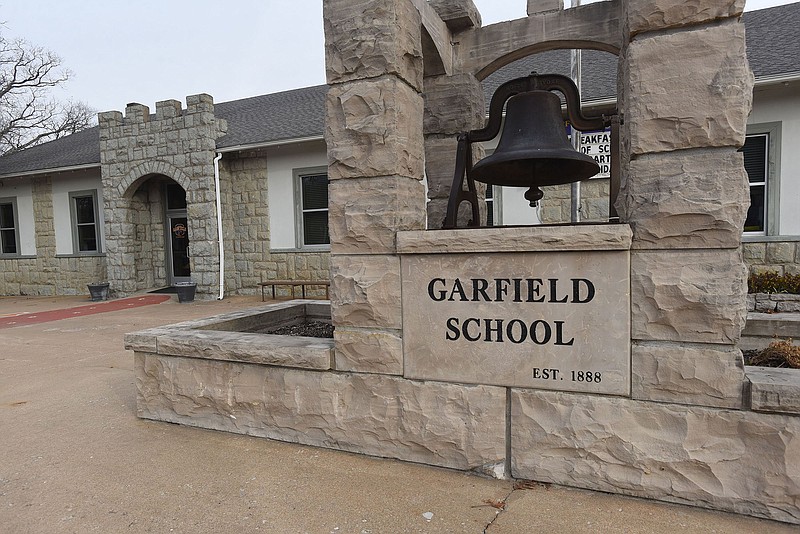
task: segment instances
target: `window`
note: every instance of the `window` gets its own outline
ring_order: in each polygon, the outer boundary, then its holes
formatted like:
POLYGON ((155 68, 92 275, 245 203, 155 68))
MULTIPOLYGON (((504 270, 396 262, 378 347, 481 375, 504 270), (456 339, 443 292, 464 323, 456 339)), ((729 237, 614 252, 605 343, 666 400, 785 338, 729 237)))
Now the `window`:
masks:
POLYGON ((744 228, 744 232, 755 232, 764 233, 766 229, 767 201, 767 180, 769 164, 768 159, 769 133, 762 134, 748 135, 742 149, 744 156, 744 165, 748 176, 750 192, 750 203, 744 228))
POLYGON ((70 203, 74 251, 77 254, 101 253, 99 221, 96 190, 70 193, 70 203))
POLYGON ((328 178, 325 170, 316 172, 311 171, 303 172, 296 172, 296 191, 298 195, 299 210, 298 241, 301 248, 326 246, 330 244, 328 221, 328 178))
POLYGON ((19 252, 19 238, 16 200, 13 198, 0 199, 0 256, 5 255, 17 255, 19 252))
POLYGON ((495 225, 494 206, 495 208, 494 195, 494 185, 490 184, 487 184, 485 196, 485 199, 487 211, 487 226, 491 227, 495 225))
POLYGON ((750 203, 744 227, 744 233, 752 235, 776 235, 780 232, 778 227, 779 215, 779 155, 780 123, 767 123, 755 125, 749 125, 745 143, 741 150, 743 154, 745 170, 748 176, 750 195, 750 203))

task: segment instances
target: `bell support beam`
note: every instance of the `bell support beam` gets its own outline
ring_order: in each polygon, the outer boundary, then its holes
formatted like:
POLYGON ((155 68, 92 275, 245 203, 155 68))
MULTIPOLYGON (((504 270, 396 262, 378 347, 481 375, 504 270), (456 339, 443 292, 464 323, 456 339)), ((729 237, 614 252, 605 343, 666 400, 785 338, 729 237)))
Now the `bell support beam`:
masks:
POLYGON ((455 66, 458 71, 472 73, 480 80, 505 65, 533 53, 562 48, 581 48, 602 50, 618 55, 622 46, 620 8, 619 0, 610 0, 564 10, 533 14, 528 17, 468 30, 456 36, 456 51, 455 66))

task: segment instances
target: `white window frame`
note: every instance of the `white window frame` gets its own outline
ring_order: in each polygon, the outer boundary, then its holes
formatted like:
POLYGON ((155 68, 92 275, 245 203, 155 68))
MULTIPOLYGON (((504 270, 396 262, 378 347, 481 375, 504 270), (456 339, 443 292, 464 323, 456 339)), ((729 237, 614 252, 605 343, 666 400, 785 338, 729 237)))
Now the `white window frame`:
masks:
MULTIPOLYGON (((747 137, 763 135, 767 135, 767 154, 765 184, 765 200, 764 231, 743 232, 743 236, 762 236, 779 235, 780 231, 779 225, 780 215, 780 162, 781 122, 771 122, 748 125, 746 132, 747 137)), ((751 185, 748 176, 748 192, 751 185)), ((752 185, 760 185, 756 183, 752 185)))
POLYGON ((329 213, 329 204, 324 208, 305 210, 303 209, 302 186, 302 178, 323 175, 327 177, 328 171, 327 167, 320 167, 302 168, 293 170, 295 209, 295 236, 296 246, 298 250, 313 251, 330 251, 330 243, 324 244, 305 244, 304 234, 305 213, 318 213, 322 212, 329 213))
POLYGON ((0 257, 7 258, 17 257, 21 256, 20 241, 19 214, 16 197, 5 197, 0 199, 0 204, 9 204, 12 206, 13 214, 13 221, 14 225, 13 228, 5 228, 7 227, 0 228, 0 230, 6 230, 13 229, 14 231, 15 247, 15 253, 4 253, 2 247, 2 243, 0 240, 0 257))
POLYGON ((503 187, 498 185, 496 186, 492 184, 487 184, 487 193, 491 190, 492 198, 485 197, 485 201, 487 209, 487 226, 488 224, 488 213, 491 212, 492 218, 492 226, 502 226, 502 207, 503 187))
MULTIPOLYGON (((69 192, 70 213, 73 249, 74 255, 97 255, 102 254, 103 249, 102 247, 99 217, 98 194, 96 189, 89 190, 69 192), (94 224, 96 240, 96 250, 86 251, 79 250, 79 243, 77 213, 75 198, 91 197, 93 204, 94 224)), ((85 225, 91 223, 81 223, 85 225)))

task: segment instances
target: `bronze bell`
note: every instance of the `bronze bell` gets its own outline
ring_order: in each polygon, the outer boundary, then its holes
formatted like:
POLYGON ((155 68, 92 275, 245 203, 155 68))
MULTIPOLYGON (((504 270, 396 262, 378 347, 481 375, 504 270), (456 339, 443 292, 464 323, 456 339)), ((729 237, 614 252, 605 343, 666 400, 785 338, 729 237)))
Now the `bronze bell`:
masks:
POLYGON ((550 91, 534 90, 515 95, 507 101, 505 122, 499 143, 494 153, 476 163, 471 172, 474 179, 488 184, 529 188, 524 197, 534 206, 544 196, 539 187, 569 183, 586 180, 598 173, 600 169, 594 159, 575 150, 567 137, 558 96, 550 91))

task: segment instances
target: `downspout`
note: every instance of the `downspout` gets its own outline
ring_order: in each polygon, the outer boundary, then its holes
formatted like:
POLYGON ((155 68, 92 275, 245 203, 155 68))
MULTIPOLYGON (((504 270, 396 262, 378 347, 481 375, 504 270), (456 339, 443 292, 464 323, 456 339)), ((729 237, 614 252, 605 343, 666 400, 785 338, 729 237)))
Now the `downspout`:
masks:
POLYGON ((213 161, 214 167, 214 177, 215 183, 217 223, 218 231, 219 257, 220 270, 219 277, 219 295, 218 300, 222 300, 224 296, 224 273, 225 265, 222 220, 220 183, 219 164, 223 154, 218 152, 213 161))

